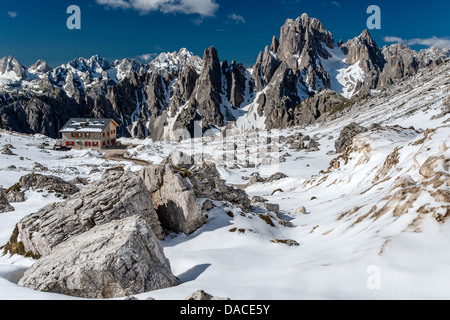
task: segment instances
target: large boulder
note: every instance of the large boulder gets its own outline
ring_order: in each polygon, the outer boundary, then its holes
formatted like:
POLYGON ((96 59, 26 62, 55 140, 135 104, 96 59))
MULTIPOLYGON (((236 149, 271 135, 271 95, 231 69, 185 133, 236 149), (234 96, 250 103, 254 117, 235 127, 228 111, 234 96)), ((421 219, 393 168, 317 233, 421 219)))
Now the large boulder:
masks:
POLYGON ((29 252, 36 256, 44 256, 50 254, 53 248, 70 238, 88 231, 97 226, 132 216, 139 216, 145 219, 159 239, 163 239, 164 235, 152 203, 151 196, 144 183, 137 175, 131 172, 115 171, 110 171, 105 173, 99 181, 93 183, 74 195, 69 197, 66 201, 51 204, 24 218, 18 224, 19 234, 26 252, 29 252))
POLYGON ((151 193, 153 202, 161 224, 167 230, 184 233, 188 235, 191 234, 206 222, 206 216, 200 205, 201 199, 208 199, 216 201, 226 201, 238 206, 244 210, 251 210, 251 205, 250 200, 245 191, 226 184, 225 180, 222 179, 214 163, 194 161, 199 157, 188 155, 178 151, 174 151, 158 165, 149 166, 141 170, 139 174, 144 181, 148 189, 151 193))
POLYGON ((103 225, 99 225, 80 235, 73 237, 57 246, 51 253, 35 262, 20 281, 19 285, 37 290, 85 298, 117 298, 175 286, 179 283, 178 279, 172 274, 169 262, 164 255, 163 248, 146 220, 138 216, 134 216, 120 220, 112 221, 103 225))
POLYGON ((160 222, 163 228, 171 231, 180 232, 190 235, 206 222, 206 217, 201 209, 200 204, 195 195, 193 187, 189 180, 190 172, 186 169, 181 168, 170 164, 162 164, 150 166, 141 170, 139 174, 144 181, 148 189, 151 193, 151 197, 160 222))

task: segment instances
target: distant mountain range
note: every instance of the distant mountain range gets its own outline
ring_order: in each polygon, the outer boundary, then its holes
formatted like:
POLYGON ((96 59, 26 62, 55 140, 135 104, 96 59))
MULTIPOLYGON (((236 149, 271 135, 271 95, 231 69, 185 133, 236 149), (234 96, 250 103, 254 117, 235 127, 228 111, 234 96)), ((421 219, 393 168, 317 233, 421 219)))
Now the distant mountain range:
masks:
POLYGON ((25 133, 39 133, 55 138, 63 125, 71 117, 87 117, 114 118, 120 125, 120 136, 161 140, 178 138, 179 133, 220 128, 232 124, 243 129, 269 129, 310 124, 327 112, 344 103, 355 103, 356 97, 386 88, 398 81, 414 75, 422 68, 435 68, 450 58, 450 51, 443 49, 429 49, 418 52, 398 43, 380 49, 367 30, 345 43, 341 40, 337 42, 320 21, 305 14, 295 20, 288 19, 281 28, 279 39, 274 36, 270 45, 260 52, 253 67, 246 69, 242 64, 235 61, 220 61, 217 50, 213 47, 206 49, 203 58, 194 55, 186 49, 171 53, 163 53, 146 65, 132 59, 109 61, 96 55, 88 59, 78 58, 52 70, 43 59, 26 69, 14 57, 8 56, 0 59, 0 124, 2 128, 25 133))

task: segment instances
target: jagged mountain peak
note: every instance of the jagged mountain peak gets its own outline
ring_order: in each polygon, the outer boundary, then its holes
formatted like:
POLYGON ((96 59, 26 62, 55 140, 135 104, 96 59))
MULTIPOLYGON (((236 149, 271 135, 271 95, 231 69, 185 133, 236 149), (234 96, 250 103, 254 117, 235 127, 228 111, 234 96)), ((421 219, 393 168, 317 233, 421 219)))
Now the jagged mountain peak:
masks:
POLYGON ((30 73, 37 74, 44 74, 52 71, 53 69, 48 65, 46 61, 39 59, 39 60, 29 67, 28 70, 30 73))
POLYGON ((23 80, 27 78, 28 77, 27 72, 25 67, 20 64, 18 60, 14 57, 10 55, 9 55, 0 59, 0 75, 12 80, 23 80))
POLYGON ((364 29, 360 35, 348 41, 347 43, 353 43, 359 45, 364 45, 369 47, 373 47, 377 49, 378 49, 378 46, 376 42, 373 38, 369 30, 368 29, 364 29))
MULTIPOLYGON (((304 55, 317 55, 327 58, 327 52, 321 48, 324 45, 329 48, 334 48, 334 39, 332 34, 324 28, 323 24, 318 20, 314 18, 309 18, 308 14, 305 14, 295 20, 289 19, 286 22, 281 28, 279 42, 278 46, 273 40, 271 47, 278 47, 276 53, 283 61, 287 61, 291 67, 293 67, 292 58, 299 59, 304 55)), ((303 66, 307 63, 305 62, 303 66)))
POLYGON ((149 68, 156 70, 159 72, 168 72, 170 73, 175 72, 177 73, 182 71, 185 66, 190 66, 199 74, 201 73, 202 59, 187 49, 182 47, 179 51, 169 52, 160 53, 157 57, 148 64, 149 68))
POLYGON ((316 18, 312 17, 308 17, 310 16, 306 13, 303 13, 301 16, 296 19, 296 21, 298 21, 304 26, 308 28, 320 30, 325 30, 325 29, 321 21, 316 18))
POLYGON ((110 64, 109 64, 108 60, 98 55, 95 55, 87 59, 83 57, 77 58, 71 61, 66 65, 83 72, 87 72, 91 70, 96 70, 98 73, 99 69, 103 70, 106 70, 110 68, 110 64))
POLYGON ((342 46, 343 52, 347 55, 346 62, 347 63, 352 65, 358 62, 360 66, 366 73, 376 71, 374 70, 382 71, 386 62, 383 56, 382 51, 372 37, 369 31, 366 28, 359 36, 352 39, 348 41, 342 46))

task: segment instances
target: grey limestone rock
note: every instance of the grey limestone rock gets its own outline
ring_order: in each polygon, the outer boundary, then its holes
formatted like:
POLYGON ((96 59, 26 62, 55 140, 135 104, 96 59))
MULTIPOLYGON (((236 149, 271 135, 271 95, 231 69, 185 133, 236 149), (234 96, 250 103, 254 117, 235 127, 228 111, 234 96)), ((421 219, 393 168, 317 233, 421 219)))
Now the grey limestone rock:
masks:
POLYGON ((352 143, 354 137, 361 133, 366 132, 369 130, 355 123, 351 123, 351 124, 345 127, 342 131, 339 137, 335 142, 335 148, 337 153, 341 153, 343 152, 345 148, 349 147, 352 143))
POLYGON ((163 238, 162 230, 153 207, 151 197, 142 180, 133 172, 111 171, 105 173, 100 181, 95 182, 84 188, 78 193, 71 196, 64 202, 51 204, 24 218, 18 224, 18 230, 26 252, 30 252, 37 256, 49 255, 54 248, 72 237, 83 233, 99 225, 133 216, 138 216, 145 219, 159 240, 163 238))
POLYGON ((305 125, 310 125, 329 111, 334 107, 345 101, 345 98, 333 91, 327 89, 320 92, 312 97, 306 99, 299 104, 295 109, 294 125, 298 126, 305 125))
POLYGON ((172 274, 169 261, 164 255, 163 248, 146 220, 138 216, 133 216, 124 219, 112 221, 103 225, 99 225, 84 233, 73 237, 55 247, 52 252, 35 262, 20 281, 19 285, 36 290, 74 296, 84 298, 118 298, 165 288, 175 286, 179 283, 178 279, 172 274))
POLYGON ((206 222, 206 218, 195 195, 194 189, 188 178, 190 174, 188 170, 169 164, 163 164, 150 166, 141 170, 139 174, 143 179, 148 189, 151 193, 151 197, 160 222, 163 228, 171 231, 182 232, 188 235, 192 233, 200 227, 206 222))
POLYGON ((45 175, 37 174, 33 173, 25 176, 22 176, 19 181, 19 185, 26 190, 30 189, 35 190, 45 190, 61 194, 67 196, 73 195, 79 191, 79 188, 74 184, 66 181, 59 177, 49 175, 45 175))
POLYGON ((225 180, 221 179, 220 175, 215 164, 214 163, 204 162, 204 163, 192 166, 189 170, 191 174, 190 181, 193 186, 194 191, 197 198, 207 198, 218 201, 227 201, 236 205, 245 210, 248 210, 251 206, 251 202, 246 192, 245 191, 226 184, 225 180))

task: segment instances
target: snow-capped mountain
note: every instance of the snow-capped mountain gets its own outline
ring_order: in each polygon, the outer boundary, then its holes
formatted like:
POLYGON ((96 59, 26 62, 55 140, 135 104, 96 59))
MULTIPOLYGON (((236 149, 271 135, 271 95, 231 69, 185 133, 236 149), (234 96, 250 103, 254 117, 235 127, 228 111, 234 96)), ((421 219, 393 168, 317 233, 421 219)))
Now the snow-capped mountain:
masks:
POLYGON ((0 61, 0 85, 3 86, 13 85, 14 84, 28 78, 27 69, 21 65, 14 57, 10 56, 4 56, 0 61))
POLYGON ((184 49, 170 53, 162 53, 146 65, 132 59, 126 59, 109 62, 102 57, 78 58, 52 70, 42 59, 27 69, 12 57, 5 57, 0 62, 0 118, 3 126, 19 132, 36 133, 57 137, 60 124, 64 124, 69 116, 84 117, 111 117, 120 123, 120 135, 141 138, 150 137, 157 140, 178 139, 175 133, 183 131, 188 134, 221 128, 234 123, 242 128, 274 129, 304 124, 309 124, 340 103, 352 103, 358 95, 363 95, 372 90, 382 90, 405 78, 413 76, 422 68, 433 68, 445 62, 450 55, 448 50, 429 49, 418 52, 400 44, 379 48, 367 30, 345 43, 341 39, 338 43, 320 21, 305 14, 294 20, 289 18, 281 28, 279 38, 274 36, 271 43, 258 56, 254 66, 246 70, 239 62, 221 61, 214 46, 205 50, 203 59, 184 49), (330 100, 322 91, 326 89, 338 93, 330 100), (51 129, 44 123, 58 123, 51 129), (321 106, 313 106, 314 102, 321 100, 321 106))
POLYGON ((188 66, 193 68, 200 75, 202 68, 202 59, 186 49, 187 48, 181 48, 178 52, 166 53, 162 53, 158 55, 155 59, 148 64, 148 69, 157 71, 160 73, 168 72, 166 73, 177 73, 181 72, 184 68, 188 66))
MULTIPOLYGON (((399 44, 381 49, 372 38, 368 30, 364 30, 360 35, 344 43, 342 40, 336 43, 331 33, 323 25, 320 21, 305 14, 295 20, 288 19, 281 29, 279 40, 274 36, 271 45, 266 47, 260 54, 254 67, 252 75, 258 95, 253 104, 247 108, 252 111, 248 116, 240 121, 245 128, 257 118, 259 123, 264 122, 264 129, 283 128, 300 123, 306 112, 298 112, 302 102, 315 95, 325 89, 330 89, 347 99, 351 98, 359 93, 374 90, 381 90, 401 79, 415 75, 419 69, 438 65, 450 57, 450 50, 425 50, 417 52, 399 44)), ((321 115, 315 109, 314 113, 305 115, 310 119, 312 114, 316 119, 321 115)), ((328 110, 333 105, 329 105, 320 112, 328 110)))

